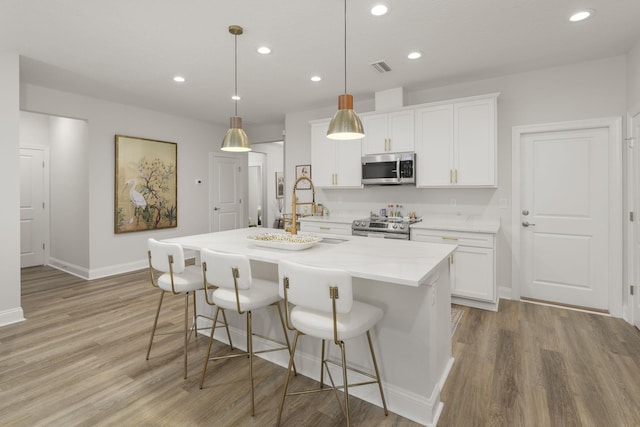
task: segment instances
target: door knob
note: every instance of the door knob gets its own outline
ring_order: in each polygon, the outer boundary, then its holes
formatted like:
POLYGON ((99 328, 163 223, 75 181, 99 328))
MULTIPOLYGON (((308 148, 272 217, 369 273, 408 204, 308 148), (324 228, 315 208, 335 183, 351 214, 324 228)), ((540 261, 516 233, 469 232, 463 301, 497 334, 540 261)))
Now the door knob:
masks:
POLYGON ((529 215, 529 211, 527 210, 523 210, 522 213, 522 215, 526 216, 529 215))
POLYGON ((525 222, 522 222, 522 226, 525 227, 534 226, 537 224, 531 224, 527 221, 523 221, 525 222))

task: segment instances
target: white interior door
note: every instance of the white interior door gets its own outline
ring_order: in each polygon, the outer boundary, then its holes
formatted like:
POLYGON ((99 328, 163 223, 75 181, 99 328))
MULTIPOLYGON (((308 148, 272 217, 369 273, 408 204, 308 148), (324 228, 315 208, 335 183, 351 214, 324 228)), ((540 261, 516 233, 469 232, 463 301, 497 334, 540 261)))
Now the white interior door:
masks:
POLYGON ((45 225, 44 182, 44 156, 42 150, 21 148, 20 153, 20 217, 21 255, 21 268, 44 264, 45 225))
POLYGON ((609 307, 609 197, 609 136, 607 128, 596 128, 533 133, 524 135, 521 140, 520 223, 513 225, 520 227, 520 280, 522 297, 607 311, 609 307))
POLYGON ((211 155, 210 160, 210 177, 209 181, 210 185, 210 200, 211 220, 210 229, 215 232, 229 230, 239 228, 244 226, 242 196, 243 198, 242 160, 238 157, 230 157, 211 155))

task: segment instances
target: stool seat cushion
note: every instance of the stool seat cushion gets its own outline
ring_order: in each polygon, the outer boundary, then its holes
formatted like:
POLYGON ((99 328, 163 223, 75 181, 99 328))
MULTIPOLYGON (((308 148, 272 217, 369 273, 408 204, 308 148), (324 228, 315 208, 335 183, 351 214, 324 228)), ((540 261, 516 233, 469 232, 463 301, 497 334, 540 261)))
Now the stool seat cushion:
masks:
MULTIPOLYGON (((370 329, 383 317, 384 313, 382 309, 359 301, 354 301, 350 313, 337 315, 337 328, 339 340, 346 340, 364 333, 370 329)), ((296 329, 305 334, 323 339, 334 339, 332 313, 328 313, 297 306, 291 310, 291 322, 296 329)))
MULTIPOLYGON (((268 306, 280 300, 278 292, 278 284, 275 282, 257 278, 252 278, 250 289, 240 289, 238 293, 241 311, 247 311, 268 306)), ((214 303, 221 308, 233 310, 237 310, 236 294, 234 289, 220 287, 213 292, 212 297, 214 303)))
MULTIPOLYGON (((175 291, 182 293, 203 289, 203 279, 202 272, 199 266, 187 266, 182 273, 173 273, 175 291)), ((157 280, 158 287, 165 291, 172 291, 171 281, 171 277, 169 273, 165 273, 158 277, 157 280)))

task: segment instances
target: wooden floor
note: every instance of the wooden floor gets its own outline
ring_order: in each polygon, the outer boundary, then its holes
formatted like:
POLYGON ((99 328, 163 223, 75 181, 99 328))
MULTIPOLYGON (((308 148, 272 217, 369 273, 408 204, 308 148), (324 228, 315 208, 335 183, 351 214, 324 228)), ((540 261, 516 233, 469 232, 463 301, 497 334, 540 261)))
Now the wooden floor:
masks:
MULTIPOLYGON (((274 426, 285 369, 260 359, 255 363, 256 415, 251 418, 246 359, 238 358, 213 364, 203 390, 197 386, 207 341, 203 336, 190 343, 189 379, 182 380, 182 350, 180 336, 164 335, 155 342, 149 362, 144 356, 158 294, 149 284, 146 271, 87 282, 45 266, 22 270, 22 305, 27 321, 0 328, 0 426, 274 426)), ((456 360, 441 396, 445 405, 438 426, 640 426, 640 332, 620 319, 520 302, 502 301, 498 313, 467 308, 454 334, 453 354, 456 360)), ((293 398, 283 418, 283 426, 341 426, 344 422, 333 394, 326 394, 293 398)), ((392 414, 385 418, 382 409, 354 398, 351 407, 355 426, 414 426, 418 424, 392 414)), ((183 298, 167 296, 160 328, 181 328, 183 298)), ((294 383, 302 387, 315 382, 298 376, 294 383)), ((222 354, 228 349, 218 342, 215 350, 222 354)))

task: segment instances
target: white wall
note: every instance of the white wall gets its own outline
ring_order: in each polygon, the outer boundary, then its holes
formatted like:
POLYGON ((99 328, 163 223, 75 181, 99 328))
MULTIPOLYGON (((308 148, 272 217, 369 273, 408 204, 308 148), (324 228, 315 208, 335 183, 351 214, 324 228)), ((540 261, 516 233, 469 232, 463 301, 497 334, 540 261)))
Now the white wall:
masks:
MULTIPOLYGON (((207 232, 209 224, 208 215, 208 152, 219 150, 219 145, 226 128, 198 121, 41 87, 26 84, 21 87, 21 108, 28 111, 87 120, 86 132, 88 199, 69 203, 68 209, 79 209, 87 213, 88 231, 86 238, 88 265, 71 265, 65 266, 71 271, 87 269, 89 278, 105 276, 146 266, 146 238, 162 238, 207 232), (178 228, 122 234, 114 234, 114 134, 122 134, 178 143, 178 228), (195 183, 195 178, 204 178, 204 183, 198 187, 195 183)), ((78 262, 84 262, 77 253, 69 256, 78 262)))
POLYGON ((20 234, 19 230, 20 216, 19 212, 20 200, 20 190, 19 185, 15 185, 17 179, 20 175, 19 158, 19 56, 14 53, 0 51, 0 182, 5 183, 2 193, 2 202, 3 206, 0 210, 0 236, 2 236, 2 245, 0 245, 0 308, 0 325, 11 323, 23 320, 23 312, 21 307, 20 280, 20 234))
POLYGON ((627 55, 627 109, 630 110, 633 108, 640 108, 640 40, 637 42, 627 55))
MULTIPOLYGON (((496 92, 502 93, 498 99, 498 189, 417 189, 413 187, 372 187, 355 190, 319 190, 316 200, 329 208, 332 214, 368 215, 371 210, 376 211, 390 203, 402 204, 405 210, 416 210, 419 214, 436 213, 492 215, 501 217, 502 228, 498 236, 497 281, 499 287, 511 288, 511 209, 499 209, 500 199, 504 199, 511 205, 511 131, 513 126, 600 117, 624 115, 626 102, 626 60, 623 55, 606 59, 546 69, 419 91, 406 91, 405 106, 496 92), (450 207, 450 199, 456 199, 456 207, 450 207)), ((285 148, 286 170, 291 172, 296 164, 310 163, 310 133, 309 120, 329 117, 334 113, 335 105, 321 110, 289 114, 285 119, 287 140, 285 148)), ((373 102, 366 108, 367 100, 356 106, 356 111, 361 113, 373 110, 373 102)))
POLYGON ((89 190, 90 180, 94 177, 89 172, 89 161, 88 126, 86 121, 61 117, 49 116, 50 162, 50 264, 61 266, 82 266, 83 270, 75 272, 83 277, 89 275, 90 261, 90 231, 89 190))

